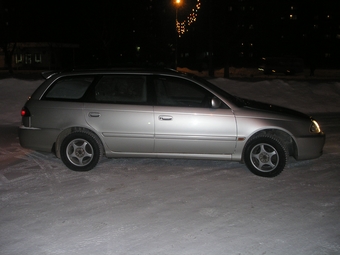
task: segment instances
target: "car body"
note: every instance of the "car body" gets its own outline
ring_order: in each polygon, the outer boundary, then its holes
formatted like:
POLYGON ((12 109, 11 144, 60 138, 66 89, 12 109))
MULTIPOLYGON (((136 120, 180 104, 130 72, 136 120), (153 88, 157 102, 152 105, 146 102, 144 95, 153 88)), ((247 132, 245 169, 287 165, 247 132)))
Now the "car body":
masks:
POLYGON ((266 177, 274 177, 281 173, 289 156, 293 156, 297 160, 313 159, 321 156, 326 137, 315 120, 305 114, 285 108, 235 97, 204 79, 172 70, 130 70, 93 70, 52 73, 45 73, 46 80, 39 86, 26 103, 22 110, 22 123, 19 129, 19 137, 21 146, 35 150, 54 152, 64 163, 69 168, 76 171, 87 171, 96 166, 101 156, 112 157, 148 157, 229 160, 243 162, 255 174, 266 177))

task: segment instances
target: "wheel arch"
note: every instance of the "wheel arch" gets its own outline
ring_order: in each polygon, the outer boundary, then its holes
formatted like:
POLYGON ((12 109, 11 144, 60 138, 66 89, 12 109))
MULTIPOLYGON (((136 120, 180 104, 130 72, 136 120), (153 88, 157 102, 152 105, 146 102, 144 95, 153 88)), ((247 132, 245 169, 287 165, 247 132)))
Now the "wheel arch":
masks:
POLYGON ((283 130, 272 128, 268 129, 266 129, 258 131, 251 135, 247 140, 244 147, 243 148, 241 161, 244 162, 244 156, 245 150, 249 141, 251 141, 254 137, 263 136, 272 136, 274 137, 281 142, 282 142, 288 154, 288 156, 294 156, 294 158, 297 154, 297 148, 295 140, 292 135, 287 132, 283 130))
POLYGON ((102 140, 98 136, 96 133, 89 129, 84 127, 69 127, 61 132, 58 136, 56 141, 53 147, 56 157, 60 158, 60 150, 62 142, 69 134, 76 132, 81 132, 86 133, 92 136, 96 139, 98 140, 100 148, 101 154, 105 154, 104 146, 102 140))

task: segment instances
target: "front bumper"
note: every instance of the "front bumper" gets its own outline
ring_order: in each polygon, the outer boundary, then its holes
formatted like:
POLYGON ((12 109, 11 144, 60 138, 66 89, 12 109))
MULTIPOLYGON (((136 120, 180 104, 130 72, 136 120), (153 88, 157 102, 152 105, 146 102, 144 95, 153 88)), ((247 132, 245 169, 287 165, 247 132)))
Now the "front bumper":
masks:
POLYGON ((325 143, 326 137, 326 136, 323 132, 319 134, 311 136, 297 138, 296 141, 297 150, 294 156, 296 160, 305 160, 317 158, 321 156, 323 152, 323 148, 325 143))

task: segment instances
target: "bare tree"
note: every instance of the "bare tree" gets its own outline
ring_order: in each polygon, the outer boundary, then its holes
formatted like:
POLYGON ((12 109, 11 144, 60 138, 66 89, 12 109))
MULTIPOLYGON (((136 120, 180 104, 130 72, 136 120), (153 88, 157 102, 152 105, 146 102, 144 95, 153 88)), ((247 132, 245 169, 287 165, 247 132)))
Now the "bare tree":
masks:
POLYGON ((9 72, 9 73, 13 73, 12 59, 16 46, 16 42, 14 41, 15 29, 15 25, 12 21, 10 17, 11 10, 10 6, 6 5, 6 2, 2 1, 0 3, 0 34, 2 35, 0 38, 0 47, 2 50, 4 54, 5 67, 7 67, 9 72))

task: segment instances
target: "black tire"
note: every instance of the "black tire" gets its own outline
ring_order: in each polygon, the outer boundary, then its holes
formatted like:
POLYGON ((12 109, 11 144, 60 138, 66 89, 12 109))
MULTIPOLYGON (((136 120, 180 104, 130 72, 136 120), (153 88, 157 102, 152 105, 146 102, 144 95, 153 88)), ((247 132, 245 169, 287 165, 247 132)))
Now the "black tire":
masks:
POLYGON ((100 159, 101 155, 101 150, 100 141, 95 136, 85 132, 75 132, 68 135, 63 141, 61 145, 61 149, 60 153, 63 163, 70 169, 74 171, 88 171, 92 169, 96 166, 100 159))
POLYGON ((244 161, 249 170, 256 175, 264 177, 274 177, 280 174, 283 170, 286 164, 288 157, 288 155, 284 145, 278 138, 270 136, 258 136, 251 139, 246 145, 244 153, 244 161))

